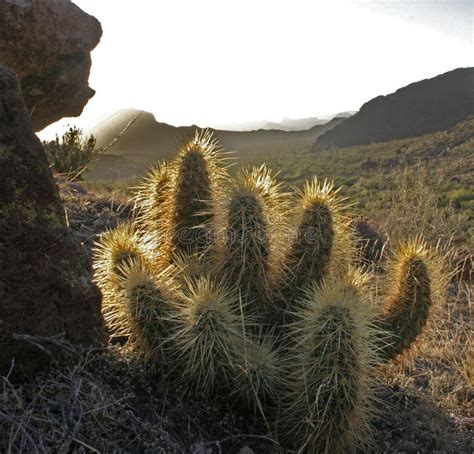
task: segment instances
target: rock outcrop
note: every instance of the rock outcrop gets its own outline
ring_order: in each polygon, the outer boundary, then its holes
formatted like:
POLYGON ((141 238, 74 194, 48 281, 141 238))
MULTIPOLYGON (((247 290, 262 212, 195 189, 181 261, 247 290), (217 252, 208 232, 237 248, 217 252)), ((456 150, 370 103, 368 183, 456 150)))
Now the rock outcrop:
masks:
POLYGON ((65 214, 42 147, 33 130, 14 71, 0 61, 0 375, 7 374, 14 360, 14 372, 30 373, 45 365, 57 350, 54 343, 47 342, 43 345, 49 353, 28 341, 28 336, 49 337, 64 333, 66 341, 86 345, 96 345, 104 339, 103 324, 100 307, 101 299, 99 291, 91 281, 90 265, 81 246, 77 243, 66 224, 65 214))
POLYGON ((346 147, 418 136, 448 129, 466 119, 469 115, 474 114, 474 68, 459 68, 430 79, 419 81, 402 88, 386 96, 379 96, 369 101, 361 107, 360 111, 324 134, 318 137, 313 147, 315 151, 323 149, 346 147))
POLYGON ((102 33, 101 25, 95 18, 87 14, 69 0, 1 0, 0 5, 0 58, 17 73, 22 89, 23 95, 36 132, 61 118, 80 115, 84 107, 95 92, 88 85, 91 62, 90 52, 99 43, 102 33))

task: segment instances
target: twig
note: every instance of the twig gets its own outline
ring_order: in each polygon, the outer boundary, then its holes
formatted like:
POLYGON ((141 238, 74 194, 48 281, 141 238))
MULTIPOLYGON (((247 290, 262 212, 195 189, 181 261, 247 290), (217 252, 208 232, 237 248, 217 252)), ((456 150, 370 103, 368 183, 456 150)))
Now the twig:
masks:
MULTIPOLYGON (((104 148, 100 152, 96 153, 96 161, 98 157, 104 154, 114 145, 118 142, 118 141, 124 134, 140 117, 145 111, 140 111, 136 117, 130 121, 118 135, 104 148)), ((91 159, 91 161, 70 178, 70 181, 75 181, 82 173, 88 169, 90 165, 95 161, 91 159)))
POLYGON ((200 449, 204 446, 206 446, 215 445, 219 447, 219 445, 233 439, 240 438, 250 438, 259 439, 263 440, 268 441, 276 445, 279 445, 279 442, 275 440, 270 437, 261 435, 245 434, 240 434, 236 435, 233 435, 226 437, 222 439, 204 443, 196 450, 195 449, 194 453, 198 453, 200 449))
POLYGON ((43 344, 50 344, 73 353, 78 353, 78 349, 65 339, 65 333, 61 333, 49 337, 39 336, 35 336, 24 334, 13 334, 13 338, 16 340, 20 340, 35 346, 42 351, 52 357, 52 352, 46 348, 43 344))

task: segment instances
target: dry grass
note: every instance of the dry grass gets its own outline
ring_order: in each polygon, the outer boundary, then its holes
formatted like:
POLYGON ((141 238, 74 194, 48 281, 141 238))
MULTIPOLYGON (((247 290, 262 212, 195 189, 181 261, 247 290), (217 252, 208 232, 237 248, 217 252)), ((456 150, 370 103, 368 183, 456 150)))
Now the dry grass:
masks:
POLYGON ((184 391, 179 389, 170 390, 169 385, 144 367, 131 353, 120 348, 111 347, 105 352, 77 351, 55 364, 49 372, 23 384, 12 384, 7 377, 3 378, 0 393, 0 453, 94 453, 129 452, 152 453, 192 453, 233 452, 246 445, 252 446, 258 452, 270 452, 275 443, 265 437, 260 427, 227 410, 208 400, 185 401, 179 397, 184 391))
POLYGON ((434 327, 423 336, 414 352, 409 357, 405 356, 383 369, 381 374, 385 387, 381 392, 381 396, 387 405, 384 413, 377 424, 379 428, 378 441, 389 452, 431 452, 468 453, 473 452, 474 445, 472 434, 474 419, 472 370, 472 344, 470 331, 472 311, 472 289, 463 284, 451 286, 449 297, 435 321, 434 327))

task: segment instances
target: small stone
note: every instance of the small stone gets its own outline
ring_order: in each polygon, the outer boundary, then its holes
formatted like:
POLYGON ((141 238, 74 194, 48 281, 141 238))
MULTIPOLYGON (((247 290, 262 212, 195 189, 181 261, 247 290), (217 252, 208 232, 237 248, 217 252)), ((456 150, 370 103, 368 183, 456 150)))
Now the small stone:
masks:
POLYGON ((254 451, 250 448, 247 446, 245 446, 240 449, 238 454, 254 454, 254 451))

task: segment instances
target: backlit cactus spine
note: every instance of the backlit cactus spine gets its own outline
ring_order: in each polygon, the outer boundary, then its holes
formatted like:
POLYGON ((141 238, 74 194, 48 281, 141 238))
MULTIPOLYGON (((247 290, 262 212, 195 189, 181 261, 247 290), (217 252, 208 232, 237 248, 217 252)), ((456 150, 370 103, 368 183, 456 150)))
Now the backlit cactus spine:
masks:
POLYGON ((372 276, 353 268, 357 262, 346 203, 332 183, 310 179, 294 194, 288 194, 273 172, 264 166, 243 170, 233 180, 228 177, 219 146, 209 133, 198 133, 181 147, 175 159, 154 169, 136 199, 138 218, 135 226, 126 225, 104 235, 96 248, 96 279, 104 294, 104 312, 111 334, 129 338, 130 343, 163 371, 181 379, 176 381, 188 387, 188 391, 217 395, 240 407, 244 404, 253 415, 261 415, 267 424, 272 416, 284 444, 300 452, 341 452, 370 444, 371 420, 375 411, 373 390, 377 365, 409 350, 429 320, 445 285, 439 256, 420 239, 405 242, 394 252, 392 264, 388 266, 383 301, 378 305, 371 284, 372 276))

